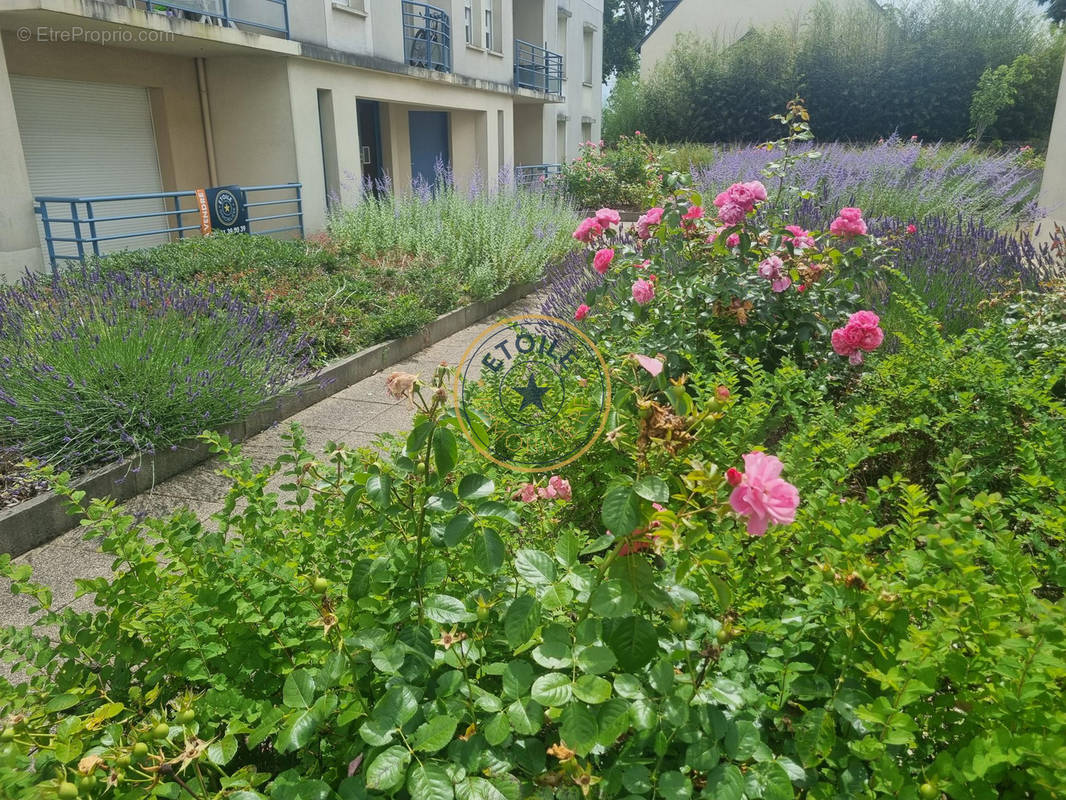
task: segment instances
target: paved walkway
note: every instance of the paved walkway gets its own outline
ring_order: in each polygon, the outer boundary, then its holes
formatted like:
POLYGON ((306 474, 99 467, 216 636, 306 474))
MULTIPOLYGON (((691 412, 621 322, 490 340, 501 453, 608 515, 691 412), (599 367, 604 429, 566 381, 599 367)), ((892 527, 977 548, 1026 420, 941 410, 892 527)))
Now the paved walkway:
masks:
MULTIPOLYGON (((371 444, 379 433, 406 431, 410 426, 414 412, 407 401, 392 401, 384 390, 385 375, 395 369, 415 373, 427 379, 442 361, 456 365, 470 343, 494 321, 517 314, 539 311, 541 296, 534 293, 490 317, 416 354, 410 360, 400 363, 343 390, 245 442, 242 450, 260 464, 269 463, 288 448, 281 438, 293 421, 303 425, 310 451, 321 454, 327 441, 344 442, 355 448, 371 444)), ((81 530, 76 529, 14 560, 18 563, 29 563, 34 569, 34 579, 53 588, 55 608, 95 609, 90 596, 74 599, 74 579, 111 575, 112 557, 101 552, 90 542, 83 541, 81 530)), ((229 486, 216 472, 217 462, 213 459, 159 485, 152 491, 138 496, 127 503, 126 509, 160 517, 185 506, 205 522, 220 510, 229 486)), ((30 598, 10 594, 7 586, 0 586, 0 626, 29 624, 33 619, 27 610, 35 604, 30 598)), ((275 486, 286 481, 275 475, 275 486)), ((0 673, 7 672, 0 662, 0 673)))

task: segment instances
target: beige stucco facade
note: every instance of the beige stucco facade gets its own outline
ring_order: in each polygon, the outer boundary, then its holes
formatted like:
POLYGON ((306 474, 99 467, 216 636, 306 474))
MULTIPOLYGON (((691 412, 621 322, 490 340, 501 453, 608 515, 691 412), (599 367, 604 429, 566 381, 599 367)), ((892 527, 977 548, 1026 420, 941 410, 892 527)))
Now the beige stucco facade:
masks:
MULTIPOLYGON (((752 29, 767 29, 775 27, 798 29, 819 0, 681 0, 678 4, 648 36, 640 46, 640 75, 645 80, 674 46, 679 36, 694 36, 722 48, 728 47, 752 29)), ((878 8, 872 0, 832 0, 837 3, 846 3, 872 10, 878 8)))
MULTIPOLYGON (((120 3, 91 0, 8 0, 0 9, 0 171, 0 279, 10 280, 24 270, 45 268, 35 214, 35 193, 22 149, 10 76, 143 88, 147 94, 163 192, 185 192, 214 185, 250 186, 301 183, 304 230, 309 234, 325 227, 330 202, 353 203, 362 195, 366 142, 360 142, 361 108, 379 108, 380 168, 400 191, 411 184, 414 159, 410 111, 447 113, 447 161, 460 182, 480 175, 491 187, 498 172, 515 166, 554 163, 575 155, 583 132, 599 137, 603 0, 470 0, 475 23, 469 44, 464 27, 465 0, 439 0, 432 4, 451 16, 450 71, 413 65, 406 51, 399 0, 288 0, 290 37, 150 13, 120 3), (563 55, 566 77, 561 95, 515 86, 515 37, 563 55), (83 30, 78 40, 57 40, 54 31, 83 30)), ((253 18, 260 0, 230 0, 231 13, 253 18)))
POLYGON ((1046 163, 1039 198, 1039 206, 1045 210, 1046 217, 1039 225, 1042 237, 1054 236, 1056 224, 1066 230, 1066 64, 1060 81, 1053 124, 1049 141, 1046 163))

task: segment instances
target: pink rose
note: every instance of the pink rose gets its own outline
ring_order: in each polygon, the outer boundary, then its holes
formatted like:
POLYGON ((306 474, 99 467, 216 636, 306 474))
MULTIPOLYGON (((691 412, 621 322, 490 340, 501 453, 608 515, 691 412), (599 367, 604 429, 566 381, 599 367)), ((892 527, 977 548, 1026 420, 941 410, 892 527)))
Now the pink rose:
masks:
POLYGON ((870 352, 876 349, 883 343, 884 333, 879 325, 880 321, 878 315, 870 311, 858 311, 851 315, 843 328, 834 329, 831 335, 831 343, 834 350, 838 355, 848 357, 851 364, 856 365, 862 363, 864 351, 870 352))
POLYGON ((525 503, 529 503, 535 501, 538 495, 537 494, 536 487, 531 483, 524 484, 512 494, 512 499, 519 499, 525 503))
POLYGON ((907 233, 912 235, 916 233, 917 231, 916 225, 912 224, 909 224, 906 229, 907 233))
POLYGON ((839 215, 830 223, 830 233, 835 236, 843 238, 848 238, 867 234, 867 226, 861 215, 861 209, 850 207, 840 209, 839 215))
POLYGON ((634 353, 633 357, 641 367, 651 375, 655 377, 662 373, 664 365, 660 359, 634 353))
POLYGON ((580 304, 576 310, 574 316, 575 320, 580 321, 587 317, 591 310, 589 306, 585 304, 580 304))
POLYGON ((767 200, 767 193, 763 184, 759 181, 753 181, 745 184, 744 185, 752 194, 756 202, 761 202, 767 200))
POLYGON ((747 185, 739 183, 730 187, 728 193, 732 202, 743 207, 753 206, 755 201, 754 195, 747 185))
POLYGON ((548 487, 554 491, 556 497, 563 500, 572 500, 572 495, 571 486, 567 480, 561 478, 557 475, 554 475, 549 478, 548 487))
POLYGON ((740 242, 740 238, 738 233, 733 233, 727 238, 726 243, 728 247, 733 248, 738 246, 740 242))
POLYGON ((701 206, 692 206, 682 217, 683 220, 695 220, 700 219, 704 216, 705 212, 701 206))
POLYGON ((595 218, 591 217, 581 222, 573 234, 573 238, 587 244, 602 234, 603 230, 595 218))
POLYGON ((649 281, 642 279, 637 279, 632 286, 632 297, 638 304, 643 305, 648 303, 654 298, 655 292, 653 284, 649 281))
POLYGON ((651 235, 651 225, 658 225, 661 221, 665 209, 656 207, 649 210, 639 217, 636 226, 637 236, 641 239, 648 239, 651 235))
POLYGON ((745 209, 738 205, 732 203, 729 203, 719 208, 718 215, 721 222, 727 226, 733 226, 738 224, 743 221, 746 215, 745 209))
POLYGON ((602 228, 606 229, 613 225, 620 225, 620 214, 615 210, 607 208, 602 208, 595 213, 595 218, 597 222, 602 228))
POLYGON ((776 255, 772 255, 761 262, 758 268, 758 274, 763 278, 771 281, 771 288, 773 292, 778 293, 785 291, 792 283, 791 278, 783 270, 784 265, 782 260, 776 255))
POLYGON ((726 205, 732 202, 730 192, 727 190, 719 193, 714 199, 713 203, 717 208, 721 208, 726 205))
POLYGON ((725 475, 726 480, 731 486, 736 487, 741 483, 743 476, 741 472, 730 466, 725 475))
POLYGON ((789 225, 784 228, 794 235, 790 236, 782 237, 782 241, 786 243, 791 242, 795 249, 814 248, 815 242, 810 232, 797 225, 789 225))
POLYGON ((744 456, 745 469, 729 498, 730 505, 735 512, 748 517, 747 532, 753 536, 763 536, 770 524, 791 524, 795 519, 795 513, 799 503, 799 494, 795 486, 779 477, 784 465, 778 458, 761 452, 751 452, 744 456))
POLYGON ((593 262, 594 269, 601 275, 605 274, 608 270, 613 260, 615 252, 612 248, 602 248, 595 254, 593 262))
POLYGON ((773 292, 778 293, 782 292, 789 288, 792 282, 790 277, 786 275, 781 275, 771 281, 771 288, 773 292))

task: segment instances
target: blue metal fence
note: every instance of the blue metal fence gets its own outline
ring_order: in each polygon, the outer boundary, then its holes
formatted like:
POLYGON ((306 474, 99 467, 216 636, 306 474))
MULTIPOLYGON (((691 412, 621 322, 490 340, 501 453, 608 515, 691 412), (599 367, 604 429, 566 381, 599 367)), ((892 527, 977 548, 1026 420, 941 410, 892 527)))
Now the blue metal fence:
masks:
POLYGON ((450 18, 447 12, 435 6, 426 3, 403 0, 402 5, 402 23, 405 59, 409 65, 444 72, 452 72, 452 55, 450 18))
POLYGON ((523 40, 514 39, 514 81, 516 87, 533 89, 551 94, 561 94, 563 78, 563 56, 523 40))
MULTIPOLYGON (((84 197, 35 196, 35 212, 40 218, 49 261, 54 269, 61 260, 82 260, 88 255, 100 256, 119 248, 107 244, 113 242, 147 246, 185 237, 188 232, 200 233, 200 223, 195 190, 149 194, 84 197)), ((262 235, 296 231, 300 237, 304 236, 301 183, 242 187, 247 197, 249 232, 262 235), (279 191, 292 196, 277 197, 279 191), (263 199, 253 199, 253 194, 263 199)))
POLYGON ((557 163, 547 163, 532 165, 521 165, 515 167, 515 181, 518 186, 528 188, 535 188, 548 183, 551 177, 561 174, 561 165, 557 163))
POLYGON ((227 27, 246 26, 257 30, 280 34, 286 38, 290 38, 290 30, 287 0, 178 0, 143 0, 143 6, 149 12, 160 13, 227 27))

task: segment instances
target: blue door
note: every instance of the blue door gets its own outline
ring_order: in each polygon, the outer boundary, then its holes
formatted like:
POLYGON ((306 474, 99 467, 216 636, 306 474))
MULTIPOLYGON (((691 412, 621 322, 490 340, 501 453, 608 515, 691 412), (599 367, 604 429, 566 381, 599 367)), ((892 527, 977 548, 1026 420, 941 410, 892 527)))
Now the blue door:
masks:
POLYGON ((416 183, 422 182, 432 187, 436 182, 436 170, 439 162, 445 170, 450 170, 449 144, 449 114, 444 112, 409 111, 409 120, 412 180, 416 183))

